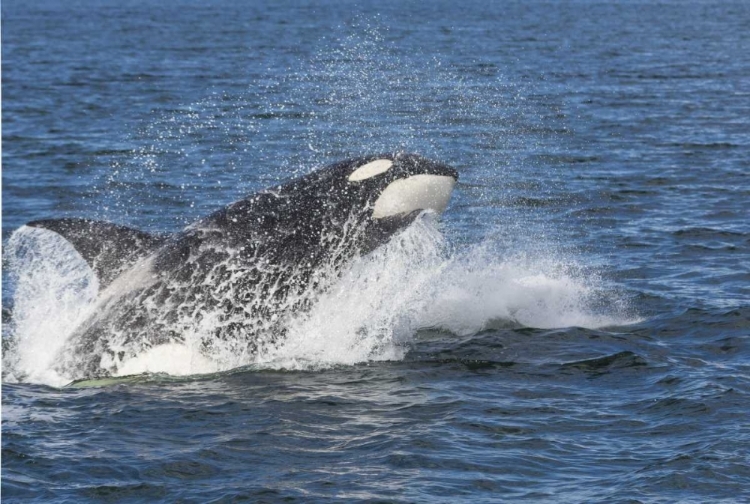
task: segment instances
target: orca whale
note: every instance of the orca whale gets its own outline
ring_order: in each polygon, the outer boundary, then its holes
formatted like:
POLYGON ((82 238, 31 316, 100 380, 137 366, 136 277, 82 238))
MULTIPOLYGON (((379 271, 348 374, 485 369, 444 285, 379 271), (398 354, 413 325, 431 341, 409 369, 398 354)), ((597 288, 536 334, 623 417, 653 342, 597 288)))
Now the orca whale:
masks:
POLYGON ((459 174, 451 167, 414 154, 397 153, 363 157, 343 161, 229 204, 175 234, 153 234, 106 222, 77 218, 52 219, 29 222, 27 226, 49 230, 64 237, 91 267, 99 282, 99 295, 92 313, 73 331, 59 358, 58 371, 74 379, 99 378, 114 375, 125 360, 158 345, 183 342, 188 331, 199 336, 201 351, 209 355, 218 341, 231 345, 233 353, 252 354, 283 337, 285 320, 300 310, 305 310, 342 266, 358 255, 370 253, 426 211, 444 212, 459 174))

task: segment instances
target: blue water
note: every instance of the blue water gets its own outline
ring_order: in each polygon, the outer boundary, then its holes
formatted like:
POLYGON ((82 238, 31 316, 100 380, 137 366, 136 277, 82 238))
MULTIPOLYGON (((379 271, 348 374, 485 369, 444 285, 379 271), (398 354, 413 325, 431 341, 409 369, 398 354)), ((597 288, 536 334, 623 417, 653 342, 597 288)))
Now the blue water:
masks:
POLYGON ((58 2, 2 2, 2 174, 3 298, 2 501, 327 502, 331 500, 393 502, 750 502, 750 5, 745 2, 425 2, 301 3, 96 1, 58 2), (129 378, 91 384, 53 373, 55 358, 87 302, 66 275, 84 273, 60 248, 36 261, 18 262, 12 236, 29 220, 66 216, 98 218, 157 232, 175 231, 235 199, 346 157, 396 150, 416 152, 457 167, 461 177, 441 224, 410 228, 401 242, 360 262, 310 309, 275 355, 256 361, 203 361, 199 352, 138 359, 129 378))

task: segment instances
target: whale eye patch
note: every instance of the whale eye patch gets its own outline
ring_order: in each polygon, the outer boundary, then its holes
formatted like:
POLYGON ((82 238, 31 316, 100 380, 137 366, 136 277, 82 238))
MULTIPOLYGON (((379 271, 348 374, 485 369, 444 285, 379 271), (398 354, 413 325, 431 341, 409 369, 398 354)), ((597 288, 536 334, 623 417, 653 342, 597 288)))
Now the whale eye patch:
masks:
POLYGON ((348 180, 352 182, 365 180, 385 172, 393 166, 393 161, 386 159, 379 159, 368 163, 358 168, 348 176, 348 180))

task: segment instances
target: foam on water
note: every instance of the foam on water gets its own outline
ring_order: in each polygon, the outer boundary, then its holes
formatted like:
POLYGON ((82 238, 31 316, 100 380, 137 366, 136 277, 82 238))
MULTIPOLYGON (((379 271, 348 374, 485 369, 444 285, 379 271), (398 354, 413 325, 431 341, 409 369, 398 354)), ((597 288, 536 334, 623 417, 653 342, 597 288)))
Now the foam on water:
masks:
MULTIPOLYGON (((546 328, 576 326, 591 328, 630 323, 623 300, 606 287, 596 275, 588 275, 572 261, 521 251, 500 257, 490 241, 455 251, 450 247, 432 216, 425 215, 374 253, 352 261, 329 287, 314 299, 309 310, 295 312, 286 320, 286 336, 274 344, 261 346, 256 354, 237 352, 238 341, 221 341, 207 353, 203 340, 219 319, 205 316, 191 327, 180 321, 183 341, 143 348, 118 366, 116 376, 160 372, 176 375, 211 373, 248 365, 261 368, 312 369, 370 361, 402 359, 411 346, 420 344, 415 337, 420 329, 431 328, 466 337, 489 328, 520 327, 546 328)), ((6 380, 62 385, 77 377, 56 373, 54 364, 77 325, 96 308, 97 282, 91 271, 74 249, 55 233, 24 227, 15 232, 7 246, 15 282, 12 346, 4 358, 6 380)))

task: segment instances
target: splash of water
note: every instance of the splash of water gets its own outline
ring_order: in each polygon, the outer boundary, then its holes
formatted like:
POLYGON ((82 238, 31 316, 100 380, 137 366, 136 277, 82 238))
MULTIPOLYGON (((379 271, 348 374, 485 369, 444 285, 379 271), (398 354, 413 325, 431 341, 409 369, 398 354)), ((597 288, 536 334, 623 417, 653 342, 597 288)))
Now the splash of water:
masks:
POLYGON ((295 321, 284 344, 259 357, 258 363, 275 368, 306 369, 376 360, 400 360, 415 342, 418 331, 427 328, 441 330, 455 335, 470 336, 485 330, 512 327, 553 328, 575 326, 591 329, 634 322, 625 299, 607 287, 597 275, 589 273, 568 259, 556 259, 534 252, 521 252, 505 257, 497 257, 492 243, 486 242, 457 251, 451 249, 435 221, 428 218, 420 220, 374 253, 355 262, 343 272, 338 282, 318 299, 311 311, 295 321))
POLYGON ((42 229, 24 226, 13 233, 6 246, 7 271, 11 281, 15 286, 10 340, 12 345, 3 356, 4 380, 61 385, 71 381, 54 370, 54 364, 69 335, 88 314, 98 292, 98 282, 93 272, 71 244, 59 235, 42 229))
MULTIPOLYGON (((207 352, 203 339, 215 329, 221 317, 203 317, 191 327, 180 320, 173 329, 182 331, 180 341, 154 346, 144 346, 120 364, 116 376, 155 371, 183 375, 223 371, 250 364, 260 368, 311 369, 369 361, 402 359, 422 328, 433 328, 459 335, 471 335, 490 328, 525 326, 543 328, 577 326, 592 328, 630 323, 620 299, 595 276, 589 276, 573 263, 525 252, 498 258, 489 242, 471 246, 462 252, 450 249, 435 220, 426 215, 372 254, 357 259, 341 271, 328 288, 318 294, 307 311, 296 311, 285 321, 286 337, 256 353, 237 353, 238 340, 221 340, 207 352), (610 299, 605 311, 600 310, 602 296, 610 299)), ((86 264, 64 240, 47 231, 23 228, 9 241, 16 280, 13 338, 17 344, 6 359, 6 379, 62 385, 74 377, 58 375, 54 364, 72 331, 96 305, 96 282, 86 264)))

